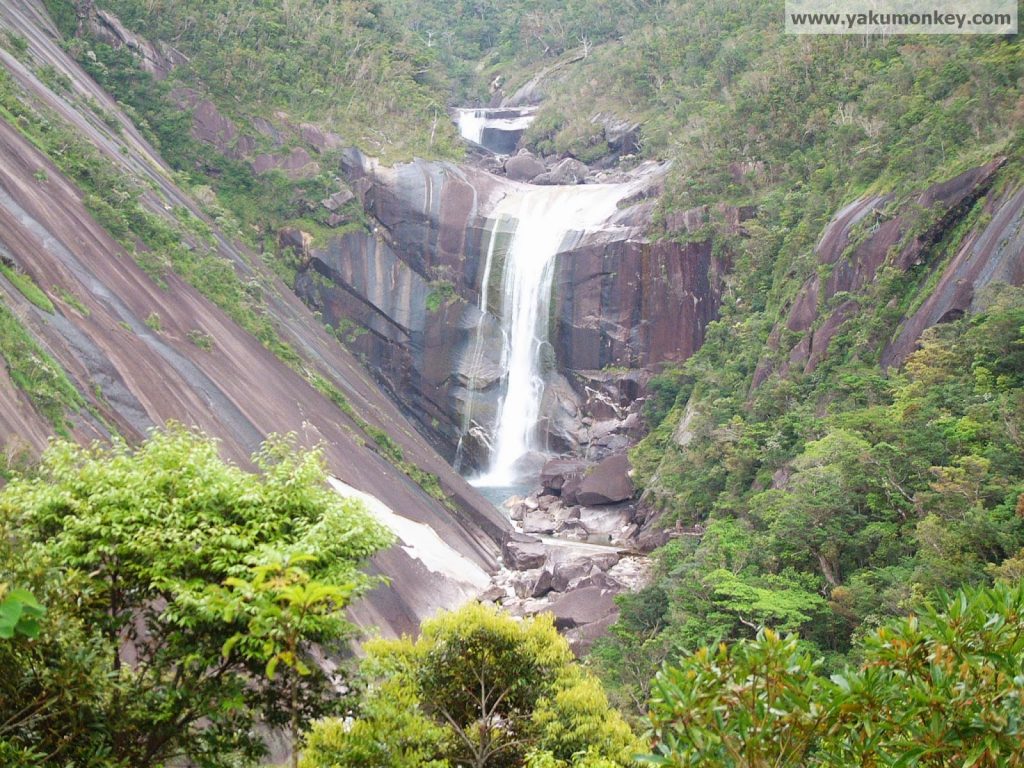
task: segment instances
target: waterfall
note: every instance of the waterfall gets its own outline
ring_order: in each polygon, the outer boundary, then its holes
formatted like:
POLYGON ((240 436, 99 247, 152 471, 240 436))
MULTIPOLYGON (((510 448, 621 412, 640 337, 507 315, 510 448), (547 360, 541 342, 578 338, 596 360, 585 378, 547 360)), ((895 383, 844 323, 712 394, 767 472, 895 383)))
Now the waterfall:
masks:
MULTIPOLYGON (((550 300, 555 258, 559 251, 571 247, 584 232, 598 228, 612 216, 619 200, 630 191, 630 185, 524 186, 501 202, 492 216, 497 220, 506 217, 517 221, 505 258, 500 312, 504 342, 502 367, 505 372, 504 391, 493 433, 493 444, 488 471, 473 482, 481 486, 509 486, 521 479, 517 465, 526 455, 541 451, 537 436, 537 424, 545 388, 545 372, 542 365, 544 347, 548 344, 550 300)), ((484 303, 487 287, 485 283, 481 290, 484 303)))
POLYGON ((535 118, 538 108, 532 107, 498 108, 461 108, 454 111, 454 119, 462 137, 497 154, 511 154, 516 150, 521 136, 535 118))
POLYGON ((457 111, 457 124, 461 137, 478 144, 482 143, 483 132, 487 119, 487 115, 485 111, 481 109, 461 109, 457 111))

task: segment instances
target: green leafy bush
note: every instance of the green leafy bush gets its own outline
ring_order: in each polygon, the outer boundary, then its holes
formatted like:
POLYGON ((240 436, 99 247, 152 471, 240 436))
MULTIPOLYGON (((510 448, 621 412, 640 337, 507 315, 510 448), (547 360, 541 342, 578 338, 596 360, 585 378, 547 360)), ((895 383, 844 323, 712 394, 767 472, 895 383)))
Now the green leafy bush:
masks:
POLYGON ((348 723, 330 719, 313 725, 301 763, 304 768, 380 768, 400 766, 517 766, 526 763, 537 768, 576 766, 599 768, 629 765, 640 745, 624 721, 610 708, 598 681, 574 663, 566 641, 555 631, 549 618, 541 617, 520 622, 482 605, 474 604, 423 623, 419 640, 376 641, 368 645, 362 675, 365 688, 348 723))
POLYGON ((651 718, 658 746, 649 763, 668 766, 747 766, 754 768, 773 766, 963 766, 1001 768, 1024 765, 1024 752, 1019 748, 1024 731, 1024 677, 1019 666, 1024 649, 1024 585, 1017 583, 982 589, 966 589, 927 605, 922 614, 888 624, 869 634, 859 647, 860 666, 826 678, 819 674, 818 665, 794 636, 784 638, 766 629, 753 640, 697 650, 658 675, 651 698, 651 718))

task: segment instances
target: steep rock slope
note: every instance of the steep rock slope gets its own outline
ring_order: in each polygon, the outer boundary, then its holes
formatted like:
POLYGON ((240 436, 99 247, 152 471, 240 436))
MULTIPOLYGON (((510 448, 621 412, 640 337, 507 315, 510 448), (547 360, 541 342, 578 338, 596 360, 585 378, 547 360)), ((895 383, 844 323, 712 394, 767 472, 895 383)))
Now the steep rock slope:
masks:
MULTIPOLYGON (((801 335, 778 367, 781 376, 796 368, 810 374, 825 358, 833 338, 842 332, 844 324, 861 313, 864 304, 869 312, 875 309, 858 296, 871 288, 883 266, 913 278, 937 274, 936 287, 924 290, 925 302, 903 323, 897 337, 886 343, 881 359, 883 367, 900 364, 910 353, 923 331, 934 324, 961 316, 970 308, 975 296, 993 281, 1019 285, 1024 277, 1020 242, 1021 191, 1013 184, 982 204, 981 215, 988 223, 971 227, 969 235, 948 263, 942 261, 943 242, 992 187, 1006 158, 999 158, 932 186, 892 211, 892 195, 877 195, 857 199, 835 215, 823 233, 815 252, 821 269, 807 280, 791 302, 785 321, 776 325, 769 338, 769 350, 778 350, 784 333, 801 335)), ((755 373, 752 386, 758 387, 769 375, 772 365, 766 355, 755 373)))
MULTIPOLYGON (((151 426, 172 419, 195 425, 222 440, 223 454, 242 463, 268 432, 294 432, 303 445, 323 444, 330 471, 348 485, 369 494, 401 516, 433 528, 455 556, 469 561, 482 572, 493 568, 504 521, 418 435, 350 355, 323 328, 301 302, 251 252, 224 237, 173 180, 172 174, 114 103, 59 47, 57 35, 39 2, 17 0, 0 8, 2 28, 28 42, 19 57, 0 49, 0 60, 18 97, 45 121, 67 125, 120 173, 136 180, 143 208, 180 232, 188 247, 228 261, 248 291, 259 295, 280 341, 297 355, 290 368, 198 291, 169 271, 155 281, 97 221, 88 206, 89 198, 4 115, 0 127, 0 250, 9 269, 23 273, 51 299, 52 310, 32 304, 7 276, 2 281, 4 304, 67 376, 82 406, 67 410, 71 433, 82 441, 116 432, 135 440, 151 426), (42 70, 61 86, 50 89, 38 76, 42 70), (434 492, 429 495, 409 474, 434 492)), ((390 632, 407 631, 438 607, 462 600, 479 585, 450 580, 449 574, 433 571, 398 546, 376 559, 376 567, 393 580, 354 610, 359 620, 390 632)), ((38 452, 54 427, 6 377, 0 383, 3 438, 38 452)))

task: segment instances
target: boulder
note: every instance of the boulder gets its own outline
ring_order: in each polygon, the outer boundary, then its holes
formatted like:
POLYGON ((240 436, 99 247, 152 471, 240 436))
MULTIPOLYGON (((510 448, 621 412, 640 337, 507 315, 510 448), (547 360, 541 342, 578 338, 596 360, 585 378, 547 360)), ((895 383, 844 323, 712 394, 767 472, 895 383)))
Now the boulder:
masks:
POLYGON ((355 198, 355 195, 349 188, 345 187, 321 201, 321 205, 329 211, 336 211, 347 203, 355 198))
POLYGON ((602 620, 615 613, 617 609, 613 599, 614 595, 611 591, 595 586, 591 586, 564 594, 552 602, 550 610, 553 615, 556 628, 563 630, 594 623, 602 620))
POLYGON ((505 164, 505 173, 508 178, 515 181, 528 181, 545 172, 545 167, 543 162, 528 152, 523 152, 508 159, 505 164))
POLYGON ((509 533, 502 546, 502 554, 506 565, 510 568, 517 570, 527 570, 542 567, 546 559, 546 550, 543 543, 535 537, 513 532, 509 533))
POLYGON ((590 587, 597 587, 615 590, 620 589, 621 585, 604 572, 595 566, 592 566, 588 573, 570 582, 567 587, 567 591, 573 591, 590 587))
POLYGON ((633 504, 621 504, 591 507, 584 506, 580 508, 579 520, 582 526, 591 534, 606 534, 612 536, 620 536, 623 530, 627 528, 633 520, 635 509, 633 504))
POLYGON ((530 596, 534 598, 540 598, 547 594, 553 590, 553 575, 550 570, 546 569, 541 571, 533 585, 531 591, 530 596))
POLYGON ((531 179, 531 183, 542 185, 568 185, 583 184, 590 171, 587 165, 574 158, 565 158, 554 165, 550 170, 540 174, 531 179))
POLYGON ((583 478, 575 497, 578 503, 589 506, 611 504, 630 499, 635 491, 629 475, 630 468, 628 458, 625 454, 618 454, 606 458, 598 464, 583 478))
POLYGON ((576 559, 557 563, 553 566, 552 581, 552 588, 559 592, 565 592, 569 587, 570 583, 587 575, 593 566, 588 557, 576 559))
POLYGON ((587 466, 587 462, 579 459, 567 458, 556 458, 548 461, 541 470, 540 481, 544 489, 553 493, 560 494, 565 483, 569 478, 582 476, 587 466))
POLYGON ((481 594, 477 599, 481 602, 498 603, 502 601, 506 598, 506 592, 504 588, 497 586, 492 586, 481 594))
POLYGON ((522 528, 525 534, 550 534, 554 532, 558 524, 556 520, 544 510, 527 510, 522 518, 522 528))
POLYGON ((587 541, 590 536, 589 532, 583 526, 578 519, 568 519, 559 523, 556 529, 556 533, 559 538, 578 541, 587 541))
POLYGON ((609 551, 610 553, 581 556, 568 560, 556 562, 552 567, 552 588, 557 591, 564 592, 577 585, 579 581, 597 573, 602 573, 615 565, 619 560, 618 553, 609 551))
POLYGON ((566 478, 561 489, 561 496, 564 503, 573 505, 578 503, 578 494, 582 487, 583 479, 583 474, 578 475, 572 475, 566 478))
POLYGON ((619 618, 618 612, 614 612, 598 621, 571 629, 564 634, 575 655, 579 657, 588 653, 596 641, 607 634, 610 628, 619 618))

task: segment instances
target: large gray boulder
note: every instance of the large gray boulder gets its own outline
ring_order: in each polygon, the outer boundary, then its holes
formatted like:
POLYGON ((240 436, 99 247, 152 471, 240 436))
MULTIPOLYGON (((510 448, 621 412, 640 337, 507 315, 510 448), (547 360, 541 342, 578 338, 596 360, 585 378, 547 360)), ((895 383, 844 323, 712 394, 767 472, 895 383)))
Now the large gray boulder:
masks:
POLYGON ((551 586, 555 591, 564 592, 576 585, 581 580, 591 575, 595 568, 600 572, 606 571, 617 563, 620 558, 617 552, 609 551, 610 552, 581 556, 556 562, 552 568, 551 586))
POLYGON ((505 171, 507 178, 516 181, 528 181, 545 172, 545 167, 543 162, 534 156, 526 152, 523 152, 508 159, 505 164, 505 171))
POLYGON ((551 604, 550 611, 553 615, 556 628, 563 630, 598 622, 615 613, 617 609, 613 599, 615 593, 597 586, 591 586, 564 594, 551 604))
POLYGON ((629 476, 630 467, 628 457, 623 453, 606 458, 589 471, 583 479, 575 496, 579 504, 590 506, 613 504, 632 498, 635 489, 629 476))
POLYGON ((542 567, 546 559, 546 552, 545 547, 541 540, 534 537, 513 532, 508 534, 502 546, 502 553, 505 564, 515 570, 527 570, 542 567))
POLYGON ((544 489, 552 493, 560 493, 567 479, 582 476, 589 463, 583 460, 572 458, 556 458, 548 461, 541 470, 540 481, 544 489))
POLYGON ((531 183, 542 185, 568 185, 583 184, 589 172, 588 166, 575 158, 567 158, 558 162, 548 171, 534 177, 531 183))
POLYGON ((634 505, 626 503, 589 507, 581 507, 579 511, 579 522, 591 535, 608 535, 614 537, 619 536, 633 521, 635 513, 634 505))

